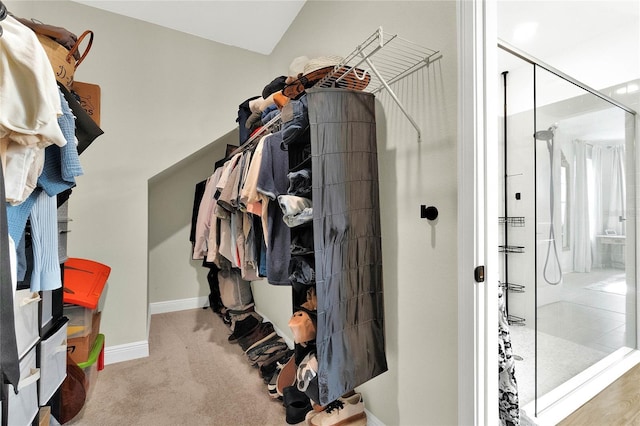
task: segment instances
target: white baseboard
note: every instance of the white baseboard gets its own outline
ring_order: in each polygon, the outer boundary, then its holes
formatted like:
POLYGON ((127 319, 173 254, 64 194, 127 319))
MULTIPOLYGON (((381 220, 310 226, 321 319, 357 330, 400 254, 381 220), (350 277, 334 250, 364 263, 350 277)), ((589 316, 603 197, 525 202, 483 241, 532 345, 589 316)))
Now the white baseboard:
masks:
POLYGON ((367 418, 367 426, 385 426, 385 424, 371 413, 369 410, 365 409, 365 411, 367 418))
POLYGON ((149 303, 149 309, 150 315, 193 309, 200 308, 208 306, 209 301, 208 296, 202 296, 198 297, 168 301, 149 303))
POLYGON ((126 344, 105 347, 104 352, 104 363, 107 365, 122 362, 140 358, 144 358, 149 356, 149 346, 148 341, 140 341, 126 344))
MULTIPOLYGON (((121 345, 105 347, 105 365, 117 363, 150 356, 149 355, 149 349, 148 340, 121 345)), ((150 315, 192 309, 201 308, 208 305, 208 295, 199 297, 169 301, 162 302, 150 303, 149 308, 149 315, 147 327, 148 332, 149 326, 150 315)))

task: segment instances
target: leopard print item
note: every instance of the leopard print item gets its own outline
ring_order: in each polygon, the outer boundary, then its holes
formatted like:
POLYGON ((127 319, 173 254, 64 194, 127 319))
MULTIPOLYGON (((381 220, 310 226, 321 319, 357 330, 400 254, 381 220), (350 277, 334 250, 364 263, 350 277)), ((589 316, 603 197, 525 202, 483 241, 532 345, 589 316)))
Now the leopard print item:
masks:
POLYGON ((520 426, 519 402, 516 378, 515 377, 515 359, 513 358, 511 342, 503 288, 500 284, 498 288, 499 306, 499 366, 499 417, 501 426, 520 426))

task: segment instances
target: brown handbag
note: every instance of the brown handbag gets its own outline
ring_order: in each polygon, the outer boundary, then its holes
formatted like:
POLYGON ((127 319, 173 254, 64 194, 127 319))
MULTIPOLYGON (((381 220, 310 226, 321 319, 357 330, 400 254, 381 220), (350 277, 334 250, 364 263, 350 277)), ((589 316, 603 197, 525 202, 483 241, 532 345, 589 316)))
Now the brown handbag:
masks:
POLYGON ((57 81, 64 85, 67 89, 71 90, 74 78, 75 71, 88 54, 92 46, 94 34, 92 30, 87 30, 80 35, 75 43, 70 50, 66 48, 53 39, 46 35, 35 32, 48 57, 56 77, 57 81), (77 53, 80 52, 80 45, 87 36, 89 38, 85 48, 79 55, 79 59, 76 59, 77 53))
POLYGON ((83 82, 73 81, 72 88, 72 92, 75 92, 81 106, 99 127, 100 125, 100 116, 101 90, 100 85, 83 82))

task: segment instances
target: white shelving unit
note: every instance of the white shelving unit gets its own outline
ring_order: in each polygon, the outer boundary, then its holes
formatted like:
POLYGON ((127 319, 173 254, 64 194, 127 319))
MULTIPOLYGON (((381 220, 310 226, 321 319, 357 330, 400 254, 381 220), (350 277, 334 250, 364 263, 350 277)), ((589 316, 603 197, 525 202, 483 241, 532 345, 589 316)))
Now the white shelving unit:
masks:
POLYGON ((369 79, 368 85, 362 90, 375 94, 381 91, 386 90, 416 130, 418 134, 418 142, 421 142, 421 129, 399 99, 391 87, 394 83, 442 58, 442 54, 438 51, 417 44, 393 34, 385 33, 380 26, 375 32, 360 44, 339 64, 335 66, 333 71, 317 83, 315 87, 340 87, 340 82, 348 78, 355 78, 359 80, 369 79))

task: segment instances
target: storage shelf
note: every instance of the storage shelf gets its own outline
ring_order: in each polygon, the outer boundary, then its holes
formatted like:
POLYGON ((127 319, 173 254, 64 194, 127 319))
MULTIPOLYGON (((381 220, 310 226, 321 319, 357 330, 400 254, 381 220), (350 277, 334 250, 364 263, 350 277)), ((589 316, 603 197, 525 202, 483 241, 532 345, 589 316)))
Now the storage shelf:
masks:
POLYGON ((395 34, 384 33, 381 26, 376 31, 359 45, 339 64, 334 67, 334 71, 330 73, 318 82, 314 87, 339 87, 340 82, 348 77, 353 78, 348 74, 353 73, 356 79, 362 81, 368 75, 370 79, 369 84, 362 90, 374 94, 386 89, 389 94, 417 131, 419 143, 421 139, 421 129, 402 104, 390 86, 390 85, 443 57, 438 50, 428 48, 399 37, 395 34))
POLYGON ((525 291, 525 286, 523 285, 508 283, 507 285, 507 289, 509 292, 516 293, 524 293, 525 291))
POLYGON ((509 224, 512 226, 517 227, 521 227, 525 226, 525 218, 523 217, 499 217, 499 223, 502 224, 509 224))
POLYGON ((513 315, 508 315, 507 319, 510 326, 524 326, 526 321, 524 318, 513 315))
POLYGON ((500 245, 498 250, 502 253, 524 253, 525 251, 524 252, 525 247, 524 246, 506 245, 500 245))
MULTIPOLYGON (((338 64, 334 66, 333 70, 313 86, 322 88, 341 87, 341 83, 349 79, 353 81, 362 81, 370 79, 363 91, 375 94, 385 89, 417 131, 418 142, 421 142, 421 128, 408 112, 392 89, 390 85, 442 58, 442 54, 438 51, 417 44, 393 34, 385 33, 380 26, 375 32, 360 44, 338 64)), ((253 148, 264 134, 270 131, 276 131, 279 127, 282 115, 278 113, 272 120, 265 124, 238 148, 231 153, 230 157, 244 150, 253 148)))

